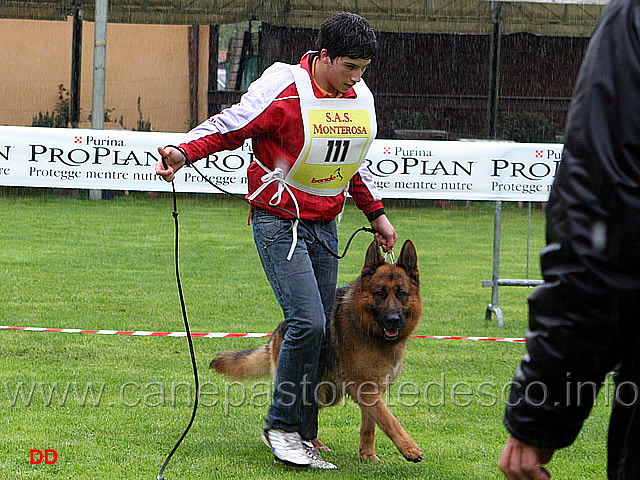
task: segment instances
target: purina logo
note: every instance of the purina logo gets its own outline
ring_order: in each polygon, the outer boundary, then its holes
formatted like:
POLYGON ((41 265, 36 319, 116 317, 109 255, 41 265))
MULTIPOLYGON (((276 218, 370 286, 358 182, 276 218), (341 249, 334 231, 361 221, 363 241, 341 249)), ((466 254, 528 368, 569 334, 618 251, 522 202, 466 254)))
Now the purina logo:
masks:
POLYGON ((75 135, 74 138, 74 144, 85 144, 89 146, 114 146, 118 147, 122 146, 126 146, 125 142, 120 139, 114 139, 108 136, 104 138, 97 138, 93 136, 88 135, 84 137, 75 135))
POLYGON ((398 157, 409 157, 413 158, 422 157, 432 157, 434 156, 433 152, 429 149, 420 148, 420 146, 414 145, 407 147, 397 145, 393 146, 383 146, 383 155, 390 155, 398 157))
POLYGON ((540 149, 535 150, 534 158, 536 159, 557 160, 561 160, 562 156, 562 148, 558 150, 556 149, 546 149, 548 150, 540 149))

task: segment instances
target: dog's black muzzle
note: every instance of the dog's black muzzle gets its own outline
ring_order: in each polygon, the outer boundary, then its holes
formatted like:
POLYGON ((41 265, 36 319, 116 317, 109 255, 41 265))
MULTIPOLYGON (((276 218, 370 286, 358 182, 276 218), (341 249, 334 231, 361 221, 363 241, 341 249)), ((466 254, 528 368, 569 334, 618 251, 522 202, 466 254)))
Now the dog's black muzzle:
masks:
POLYGON ((383 331, 385 340, 392 341, 398 339, 401 331, 406 326, 406 318, 404 312, 400 310, 393 310, 391 311, 382 312, 378 317, 377 323, 383 331))

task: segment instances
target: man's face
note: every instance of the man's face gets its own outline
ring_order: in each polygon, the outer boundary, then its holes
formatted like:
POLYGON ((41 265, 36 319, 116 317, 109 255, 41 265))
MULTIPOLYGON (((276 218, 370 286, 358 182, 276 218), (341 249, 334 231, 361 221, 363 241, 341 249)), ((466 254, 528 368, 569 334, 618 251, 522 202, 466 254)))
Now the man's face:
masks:
POLYGON ((327 57, 323 58, 327 67, 326 72, 326 79, 330 86, 340 93, 344 94, 354 85, 361 80, 363 74, 371 61, 370 59, 356 59, 348 57, 338 57, 331 60, 327 57))

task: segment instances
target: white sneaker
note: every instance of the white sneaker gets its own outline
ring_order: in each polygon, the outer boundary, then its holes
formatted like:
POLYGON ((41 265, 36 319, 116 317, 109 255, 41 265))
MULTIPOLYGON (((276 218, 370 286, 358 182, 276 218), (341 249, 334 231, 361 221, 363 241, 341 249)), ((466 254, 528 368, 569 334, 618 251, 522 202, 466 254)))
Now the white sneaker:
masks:
POLYGON ((324 460, 321 456, 318 450, 314 447, 310 441, 303 440, 302 445, 311 461, 310 465, 312 468, 327 469, 337 469, 337 466, 329 462, 324 460))
POLYGON ((280 461, 287 464, 300 467, 307 467, 312 464, 312 460, 303 445, 299 433, 295 432, 287 432, 275 429, 271 429, 264 432, 262 439, 272 450, 275 458, 280 461))

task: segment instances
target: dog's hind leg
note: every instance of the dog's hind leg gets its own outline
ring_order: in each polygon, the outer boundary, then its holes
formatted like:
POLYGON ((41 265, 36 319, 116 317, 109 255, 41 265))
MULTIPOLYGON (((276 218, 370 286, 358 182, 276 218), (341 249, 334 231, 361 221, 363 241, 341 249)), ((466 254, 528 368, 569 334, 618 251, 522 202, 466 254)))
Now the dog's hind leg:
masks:
POLYGON ((380 461, 380 458, 375 453, 375 432, 376 424, 375 419, 368 414, 361 406, 361 417, 360 440, 360 459, 363 461, 367 460, 380 461))

